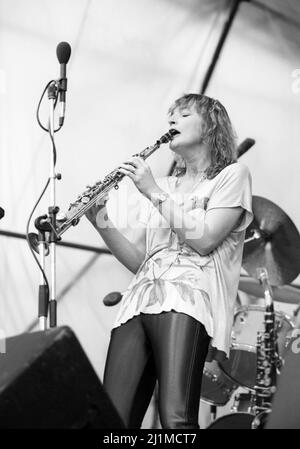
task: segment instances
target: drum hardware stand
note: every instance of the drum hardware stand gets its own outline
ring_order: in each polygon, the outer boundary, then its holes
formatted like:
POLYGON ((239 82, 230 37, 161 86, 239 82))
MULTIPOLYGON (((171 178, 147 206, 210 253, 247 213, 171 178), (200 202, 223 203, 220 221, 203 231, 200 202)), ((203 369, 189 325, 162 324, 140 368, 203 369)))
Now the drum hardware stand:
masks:
POLYGON ((244 244, 249 243, 251 241, 256 240, 262 238, 262 236, 261 232, 256 229, 252 229, 251 232, 252 232, 252 236, 244 240, 244 244))
POLYGON ((245 393, 239 393, 235 394, 234 399, 233 405, 231 407, 230 412, 233 413, 237 413, 241 411, 239 407, 241 402, 242 402, 244 397, 249 400, 248 407, 246 411, 245 412, 250 414, 254 414, 253 410, 254 406, 254 395, 253 390, 252 392, 250 388, 246 388, 247 392, 245 393))
MULTIPOLYGON (((279 374, 283 363, 282 357, 280 357, 278 348, 277 337, 277 332, 278 330, 274 313, 274 307, 272 287, 269 283, 268 272, 266 268, 261 268, 263 269, 258 269, 259 274, 260 272, 259 278, 264 290, 265 306, 268 312, 273 315, 274 319, 273 320, 273 325, 271 330, 274 334, 275 344, 275 351, 273 361, 274 366, 276 369, 276 373, 279 374)), ((276 375, 274 383, 276 384, 276 375)), ((276 391, 276 387, 274 384, 274 388, 276 391)))
POLYGON ((210 405, 210 408, 211 420, 214 421, 216 420, 217 408, 217 406, 215 405, 210 405))

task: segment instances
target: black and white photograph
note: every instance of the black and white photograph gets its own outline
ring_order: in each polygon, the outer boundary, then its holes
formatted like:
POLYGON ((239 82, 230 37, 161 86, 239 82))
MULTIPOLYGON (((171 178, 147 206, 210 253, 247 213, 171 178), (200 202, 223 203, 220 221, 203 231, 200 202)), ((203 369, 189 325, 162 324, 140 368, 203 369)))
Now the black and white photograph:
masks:
POLYGON ((300 0, 0 0, 0 429, 65 430, 93 430, 98 446, 199 445, 208 430, 300 429, 300 0))

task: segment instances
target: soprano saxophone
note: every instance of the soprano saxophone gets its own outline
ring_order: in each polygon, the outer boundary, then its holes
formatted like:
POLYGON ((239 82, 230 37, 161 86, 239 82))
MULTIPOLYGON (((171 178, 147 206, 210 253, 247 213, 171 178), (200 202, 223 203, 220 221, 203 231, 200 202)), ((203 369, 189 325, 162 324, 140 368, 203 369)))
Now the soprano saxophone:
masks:
MULTIPOLYGON (((62 219, 57 218, 57 223, 56 232, 58 238, 68 229, 72 226, 77 225, 80 219, 97 201, 103 197, 113 188, 118 189, 118 185, 120 181, 125 175, 120 172, 116 169, 111 172, 101 181, 96 182, 93 186, 89 186, 82 194, 78 196, 75 202, 71 203, 67 212, 62 219)), ((139 156, 145 160, 147 158, 161 146, 161 144, 167 143, 172 140, 173 136, 179 133, 175 129, 171 129, 157 140, 154 145, 148 147, 133 156, 139 156)))

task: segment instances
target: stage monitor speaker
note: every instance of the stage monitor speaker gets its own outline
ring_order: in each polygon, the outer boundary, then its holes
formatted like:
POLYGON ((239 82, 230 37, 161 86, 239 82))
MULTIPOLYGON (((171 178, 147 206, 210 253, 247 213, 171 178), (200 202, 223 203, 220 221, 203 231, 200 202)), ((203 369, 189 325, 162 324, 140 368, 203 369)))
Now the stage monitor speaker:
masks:
POLYGON ((80 428, 121 429, 125 426, 106 393, 99 379, 72 330, 67 325, 49 330, 18 335, 7 339, 6 344, 6 353, 0 355, 0 428, 45 428, 80 428))
POLYGON ((299 336, 292 340, 284 356, 284 365, 278 379, 277 390, 274 395, 272 403, 272 410, 267 420, 266 429, 300 429, 300 331, 297 329, 299 336))

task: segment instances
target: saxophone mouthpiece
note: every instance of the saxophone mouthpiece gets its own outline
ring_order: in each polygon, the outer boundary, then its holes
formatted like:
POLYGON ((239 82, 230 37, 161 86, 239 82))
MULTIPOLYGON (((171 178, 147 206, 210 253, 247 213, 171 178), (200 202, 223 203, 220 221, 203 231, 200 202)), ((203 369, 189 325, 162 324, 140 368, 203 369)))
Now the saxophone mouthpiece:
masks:
POLYGON ((170 133, 172 137, 178 134, 179 134, 181 133, 177 130, 173 128, 172 127, 169 131, 169 133, 170 133))
POLYGON ((175 135, 180 133, 178 131, 174 129, 170 129, 169 131, 160 138, 160 142, 162 143, 166 143, 172 140, 175 135))

